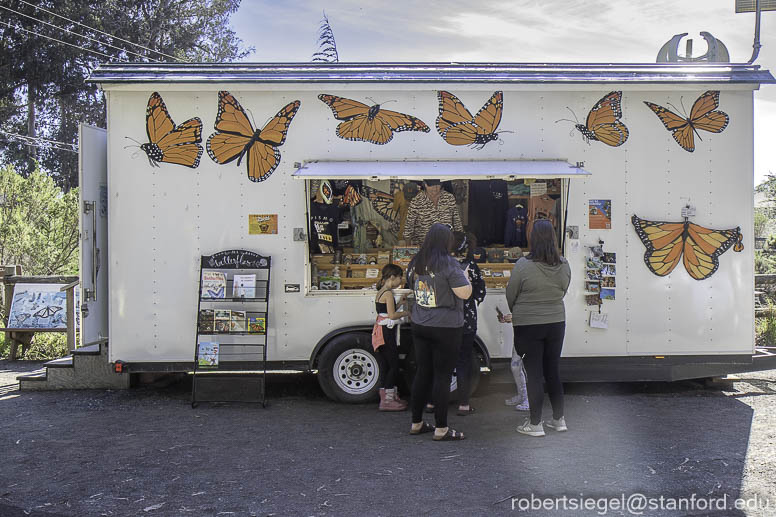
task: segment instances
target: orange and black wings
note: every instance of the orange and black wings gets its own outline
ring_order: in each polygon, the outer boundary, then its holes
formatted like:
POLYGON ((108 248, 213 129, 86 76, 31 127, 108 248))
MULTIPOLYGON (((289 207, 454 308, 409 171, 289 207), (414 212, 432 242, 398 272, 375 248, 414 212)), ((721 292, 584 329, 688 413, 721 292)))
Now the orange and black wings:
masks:
POLYGON ((202 126, 201 120, 197 117, 191 118, 180 125, 176 126, 169 114, 164 102, 158 92, 153 92, 149 99, 146 112, 146 129, 149 142, 141 145, 141 149, 146 153, 152 166, 158 166, 159 162, 183 165, 192 168, 197 168, 202 152, 201 140, 202 126))
POLYGON ((689 118, 685 118, 662 106, 646 101, 645 103, 659 118, 667 130, 672 132, 672 136, 679 145, 689 153, 695 150, 694 134, 700 129, 714 133, 721 133, 729 123, 729 118, 727 114, 716 109, 719 105, 720 91, 706 91, 694 102, 689 118))
POLYGON ((641 219, 633 214, 632 223, 646 250, 644 257, 645 264, 657 276, 666 276, 682 261, 689 275, 696 280, 703 280, 711 276, 719 267, 718 257, 732 246, 737 253, 743 250, 742 237, 739 228, 723 230, 714 230, 688 222, 658 222, 641 219))
POLYGON ((338 125, 336 130, 337 136, 345 140, 369 142, 380 145, 386 144, 392 140, 394 132, 409 131, 429 132, 429 128, 424 122, 416 117, 394 111, 382 109, 379 104, 370 106, 355 100, 327 94, 321 94, 317 97, 330 107, 335 118, 344 121, 338 125))
POLYGON ((300 106, 300 101, 291 102, 282 108, 267 124, 261 131, 255 131, 247 115, 241 105, 229 92, 219 91, 219 108, 215 123, 216 132, 209 137, 207 143, 208 154, 216 163, 225 164, 237 159, 239 165, 243 157, 246 156, 248 178, 252 181, 258 182, 266 180, 276 168, 282 158, 277 147, 284 144, 289 126, 300 106))
POLYGON ((438 91, 439 105, 439 115, 436 121, 436 127, 441 137, 450 145, 471 145, 482 146, 491 141, 498 139, 498 135, 496 131, 501 120, 503 109, 503 93, 497 90, 474 117, 459 99, 451 93, 446 91, 438 91))
POLYGON ((577 124, 576 128, 582 133, 586 140, 590 140, 599 141, 607 145, 614 147, 622 145, 627 139, 629 135, 628 129, 620 120, 622 116, 621 101, 622 91, 613 91, 606 95, 597 102, 590 111, 587 117, 585 125, 577 124))

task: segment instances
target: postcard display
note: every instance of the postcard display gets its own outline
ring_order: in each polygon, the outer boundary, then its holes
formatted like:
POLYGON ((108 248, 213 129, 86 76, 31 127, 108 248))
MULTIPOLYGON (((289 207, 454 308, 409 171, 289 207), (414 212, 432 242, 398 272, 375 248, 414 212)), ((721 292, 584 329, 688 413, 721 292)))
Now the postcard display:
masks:
POLYGON ((270 278, 270 257, 243 250, 230 250, 201 257, 200 285, 198 294, 196 341, 191 403, 194 408, 200 401, 217 402, 237 401, 246 402, 259 402, 266 407, 265 386, 267 350, 267 326, 269 310, 270 278), (248 386, 243 392, 258 393, 258 397, 225 399, 236 391, 230 389, 231 380, 239 380, 248 386), (203 395, 203 391, 216 394, 217 400, 203 395), (213 388, 203 390, 209 382, 213 388))
POLYGON ((585 274, 585 288, 584 293, 587 307, 597 307, 597 313, 591 311, 589 325, 595 328, 607 328, 608 324, 606 314, 600 311, 604 300, 610 301, 616 299, 616 253, 603 251, 602 243, 598 245, 587 247, 585 274))

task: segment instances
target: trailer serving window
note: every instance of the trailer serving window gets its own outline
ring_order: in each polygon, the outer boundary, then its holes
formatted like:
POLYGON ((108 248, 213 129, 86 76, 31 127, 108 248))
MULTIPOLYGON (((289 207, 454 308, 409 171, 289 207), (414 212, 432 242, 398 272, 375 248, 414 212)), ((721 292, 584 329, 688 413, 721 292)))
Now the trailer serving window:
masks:
POLYGON ((324 161, 307 162, 294 173, 294 177, 304 180, 307 197, 308 245, 307 292, 373 290, 383 265, 391 261, 406 268, 431 222, 444 222, 467 233, 470 242, 476 242, 473 252, 489 288, 504 288, 514 261, 529 251, 528 242, 530 224, 539 217, 552 220, 561 243, 569 179, 589 175, 586 171, 563 160, 527 161, 469 161, 344 162, 324 161), (442 191, 433 210, 422 210, 420 202, 411 203, 424 190, 424 181, 442 191))

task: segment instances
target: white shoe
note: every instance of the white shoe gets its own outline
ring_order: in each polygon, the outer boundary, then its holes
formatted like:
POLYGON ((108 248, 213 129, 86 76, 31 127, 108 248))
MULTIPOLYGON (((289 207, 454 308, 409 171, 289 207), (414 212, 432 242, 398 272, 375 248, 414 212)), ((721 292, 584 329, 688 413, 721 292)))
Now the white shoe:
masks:
POLYGON ((505 405, 510 406, 515 406, 520 402, 521 398, 517 395, 516 395, 511 398, 505 400, 505 405))
POLYGON ((568 430, 565 420, 565 417, 560 417, 562 418, 556 420, 554 419, 543 422, 547 427, 554 430, 558 432, 564 432, 568 430))
POLYGON ((529 411, 530 409, 528 402, 523 404, 520 404, 515 406, 515 410, 518 411, 529 411))
POLYGON ((536 425, 532 425, 529 419, 525 419, 527 420, 521 425, 517 427, 516 431, 519 433, 531 436, 537 437, 541 437, 545 436, 545 432, 541 422, 536 425))

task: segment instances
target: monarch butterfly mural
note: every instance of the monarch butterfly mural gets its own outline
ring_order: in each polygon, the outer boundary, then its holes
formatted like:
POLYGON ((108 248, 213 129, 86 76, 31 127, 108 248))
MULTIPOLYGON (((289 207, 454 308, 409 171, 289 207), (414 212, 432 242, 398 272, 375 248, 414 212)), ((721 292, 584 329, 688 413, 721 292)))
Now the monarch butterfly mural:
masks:
POLYGON ((503 92, 497 90, 474 117, 471 114, 462 102, 452 93, 445 91, 438 91, 439 107, 439 115, 436 121, 436 127, 439 134, 448 144, 457 146, 466 145, 475 146, 481 148, 488 143, 498 139, 497 129, 501 120, 503 108, 503 92))
POLYGON ((246 157, 248 180, 259 182, 267 180, 280 163, 281 155, 278 149, 285 141, 290 124, 302 104, 297 100, 286 105, 260 130, 255 130, 245 111, 232 94, 226 91, 219 91, 219 107, 214 126, 216 131, 207 140, 207 151, 212 160, 219 164, 226 164, 236 159, 238 167, 243 158, 246 157))
POLYGON ((200 117, 194 117, 177 126, 172 119, 161 96, 155 91, 149 98, 146 111, 146 131, 149 142, 141 144, 140 148, 146 153, 150 166, 159 167, 159 162, 182 165, 192 168, 198 167, 203 150, 201 145, 202 123, 200 117))
POLYGON ((321 94, 317 97, 330 107, 335 118, 343 121, 337 127, 336 132, 337 136, 343 139, 353 141, 362 141, 380 145, 386 144, 392 140, 394 132, 411 131, 429 132, 430 128, 419 118, 394 111, 382 109, 380 104, 368 105, 354 100, 327 94, 321 94))
POLYGON ((717 109, 719 105, 720 91, 706 91, 693 104, 689 117, 680 116, 664 107, 647 101, 643 101, 659 118, 667 130, 672 132, 673 137, 680 147, 689 152, 695 152, 695 134, 700 139, 699 129, 713 133, 721 133, 727 126, 729 122, 729 115, 717 109))
POLYGON ((612 147, 618 147, 627 141, 629 134, 628 128, 621 122, 622 112, 621 103, 622 91, 613 91, 601 98, 592 108, 587 116, 585 124, 581 124, 575 121, 575 128, 582 134, 583 138, 588 144, 592 141, 598 141, 612 147))
POLYGON ((633 215, 632 222, 637 234, 646 248, 644 259, 646 265, 656 276, 666 276, 682 261, 689 275, 696 280, 704 280, 714 274, 719 266, 718 257, 732 246, 735 252, 743 252, 742 236, 739 226, 733 229, 717 230, 706 228, 689 222, 687 218, 682 222, 658 222, 645 220, 633 215))

